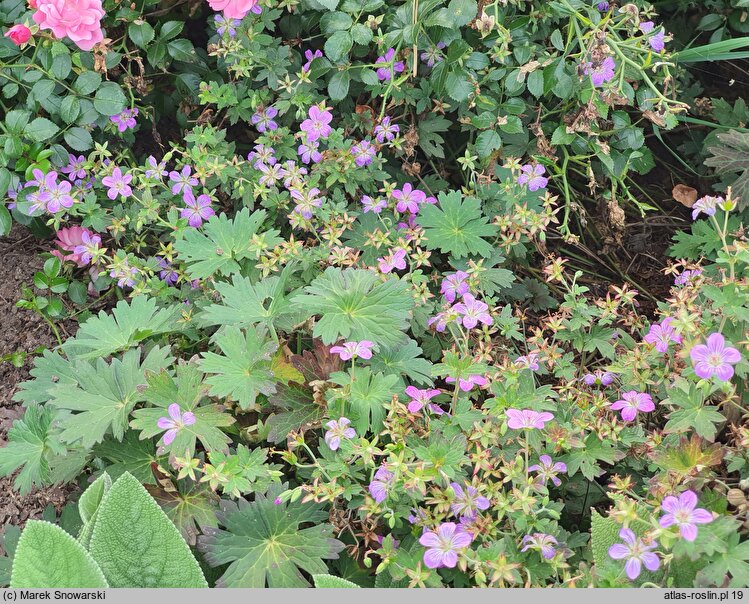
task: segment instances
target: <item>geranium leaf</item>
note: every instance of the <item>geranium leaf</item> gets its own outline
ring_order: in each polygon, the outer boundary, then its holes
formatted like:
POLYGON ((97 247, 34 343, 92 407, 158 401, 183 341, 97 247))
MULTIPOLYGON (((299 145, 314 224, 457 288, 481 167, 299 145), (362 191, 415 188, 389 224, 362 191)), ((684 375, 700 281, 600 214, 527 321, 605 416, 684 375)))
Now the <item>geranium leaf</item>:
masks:
POLYGON ((211 395, 222 397, 228 397, 239 402, 240 408, 247 409, 256 407, 256 399, 259 394, 271 395, 276 389, 274 376, 271 368, 273 355, 278 345, 268 340, 264 331, 251 328, 243 331, 236 327, 229 326, 224 328, 214 336, 214 340, 221 351, 221 355, 211 352, 202 353, 203 357, 200 368, 211 375, 205 382, 211 386, 211 395))
POLYGON ((245 208, 230 219, 224 214, 212 217, 201 230, 189 229, 185 232, 183 239, 177 241, 175 247, 178 257, 187 264, 187 274, 193 279, 206 278, 217 273, 227 275, 240 272, 239 262, 248 258, 257 258, 266 250, 283 241, 278 237, 279 231, 271 230, 258 234, 260 228, 267 216, 266 210, 259 210, 251 213, 245 208))
POLYGON ((174 403, 178 404, 183 412, 192 412, 196 420, 194 424, 180 428, 170 445, 162 445, 165 452, 184 456, 186 451, 189 457, 195 454, 196 440, 200 441, 206 451, 227 450, 230 439, 221 429, 233 424, 235 419, 207 400, 208 388, 203 384, 205 375, 192 363, 180 362, 177 366, 175 378, 166 371, 147 375, 148 386, 143 393, 144 400, 154 406, 134 410, 130 427, 140 431, 140 439, 151 438, 165 431, 157 426, 160 417, 168 417, 168 407, 174 403))
POLYGON ((115 439, 121 440, 127 428, 130 414, 136 404, 144 399, 140 386, 146 382, 146 371, 155 372, 167 367, 172 361, 169 348, 153 348, 141 364, 139 350, 131 350, 125 353, 121 359, 114 358, 109 364, 99 358, 94 366, 86 361, 80 361, 75 364, 77 385, 62 384, 52 390, 53 397, 49 404, 61 409, 77 412, 62 419, 62 432, 60 437, 64 442, 73 443, 80 442, 86 449, 103 441, 106 434, 111 433, 115 439))
POLYGON ((350 340, 369 340, 384 346, 393 346, 402 342, 414 301, 408 290, 408 284, 395 278, 382 282, 374 272, 365 270, 330 267, 309 286, 305 288, 305 294, 295 298, 295 306, 299 309, 305 311, 307 316, 321 315, 315 325, 313 335, 322 339, 325 344, 331 344, 342 338, 350 340))
POLYGON ((489 222, 482 214, 479 200, 472 197, 463 198, 459 192, 453 191, 447 194, 439 193, 439 205, 424 204, 417 218, 417 223, 426 230, 426 244, 429 249, 438 249, 458 258, 474 253, 485 257, 492 255, 493 247, 482 238, 496 235, 497 227, 489 222))
POLYGON ((216 585, 221 587, 274 588, 291 588, 308 587, 309 583, 301 571, 312 575, 327 573, 326 559, 335 559, 344 546, 333 537, 332 527, 324 522, 329 514, 319 505, 312 503, 275 503, 276 497, 284 490, 286 485, 273 485, 265 495, 258 494, 252 504, 241 498, 237 503, 223 500, 219 517, 222 528, 199 538, 199 545, 211 566, 230 565, 216 585))
POLYGON ((63 347, 66 353, 80 359, 100 358, 119 351, 123 351, 135 346, 150 336, 175 331, 175 318, 180 309, 175 307, 156 310, 156 299, 146 296, 135 296, 130 303, 123 300, 118 303, 110 315, 102 311, 96 316, 83 323, 75 337, 66 341, 63 347))

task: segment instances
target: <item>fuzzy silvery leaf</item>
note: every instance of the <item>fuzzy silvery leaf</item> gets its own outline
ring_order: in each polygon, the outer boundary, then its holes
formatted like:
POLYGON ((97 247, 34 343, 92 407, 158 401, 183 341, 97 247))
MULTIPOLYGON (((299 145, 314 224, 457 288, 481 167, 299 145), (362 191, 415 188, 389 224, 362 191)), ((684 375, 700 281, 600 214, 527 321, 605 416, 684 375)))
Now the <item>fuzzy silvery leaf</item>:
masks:
POLYGON ((20 538, 14 558, 10 586, 15 589, 24 588, 105 588, 109 586, 101 570, 93 558, 82 545, 61 528, 46 521, 29 520, 20 538))
POLYGON ((112 486, 101 502, 89 548, 111 587, 172 588, 191 588, 208 587, 202 571, 186 543, 175 526, 145 489, 132 475, 125 473, 112 486))

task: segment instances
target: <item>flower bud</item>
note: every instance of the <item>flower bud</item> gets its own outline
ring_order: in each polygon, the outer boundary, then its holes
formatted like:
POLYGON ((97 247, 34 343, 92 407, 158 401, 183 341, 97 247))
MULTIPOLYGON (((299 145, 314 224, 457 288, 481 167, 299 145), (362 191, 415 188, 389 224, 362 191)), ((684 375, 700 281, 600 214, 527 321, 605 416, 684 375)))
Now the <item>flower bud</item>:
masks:
POLYGON ((20 24, 16 24, 7 31, 4 35, 9 38, 15 45, 20 46, 28 42, 31 37, 31 31, 26 25, 20 24))

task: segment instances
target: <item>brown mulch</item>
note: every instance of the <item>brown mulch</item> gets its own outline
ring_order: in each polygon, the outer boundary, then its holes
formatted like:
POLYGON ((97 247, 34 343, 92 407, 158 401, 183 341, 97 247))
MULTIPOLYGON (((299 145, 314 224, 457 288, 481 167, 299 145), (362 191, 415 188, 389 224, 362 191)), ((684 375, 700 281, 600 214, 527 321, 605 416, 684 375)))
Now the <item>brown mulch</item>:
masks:
MULTIPOLYGON (((0 270, 0 405, 0 447, 6 444, 7 432, 15 420, 23 415, 24 407, 12 400, 18 384, 29 378, 29 371, 33 364, 34 352, 41 347, 54 347, 57 343, 54 334, 45 321, 33 312, 15 307, 20 298, 22 285, 32 285, 34 273, 42 269, 43 261, 38 254, 49 250, 49 243, 41 241, 19 225, 14 225, 8 237, 0 237, 0 254, 3 260, 0 270), (20 352, 26 353, 22 366, 16 367, 9 361, 2 359, 8 355, 20 352)), ((8 523, 18 526, 25 524, 26 520, 40 518, 44 509, 51 504, 59 513, 71 491, 70 487, 60 486, 44 488, 22 497, 11 488, 15 476, 0 478, 0 527, 8 523)))

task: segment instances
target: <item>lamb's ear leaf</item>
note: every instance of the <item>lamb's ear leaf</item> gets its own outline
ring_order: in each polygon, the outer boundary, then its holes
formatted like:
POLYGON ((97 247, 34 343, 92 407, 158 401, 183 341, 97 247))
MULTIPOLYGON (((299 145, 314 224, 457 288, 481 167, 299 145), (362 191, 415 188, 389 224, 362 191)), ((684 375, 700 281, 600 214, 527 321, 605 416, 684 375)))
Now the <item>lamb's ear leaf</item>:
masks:
POLYGON ((207 583, 198 563, 178 530, 138 480, 126 472, 117 479, 104 497, 98 509, 89 550, 112 587, 145 588, 196 588, 207 587, 207 583))
POLYGON ((22 534, 17 547, 13 562, 10 584, 11 588, 107 588, 108 584, 101 570, 92 557, 81 544, 61 528, 48 522, 31 520, 27 524, 22 534))
POLYGON ((316 588, 333 588, 337 589, 344 588, 360 588, 360 586, 343 578, 327 574, 316 574, 312 576, 316 588))
POLYGON ((78 538, 79 542, 86 548, 89 546, 98 510, 102 500, 112 485, 112 481, 107 473, 104 473, 88 487, 79 500, 78 507, 79 514, 84 523, 79 533, 78 538))
POLYGON ((78 505, 80 516, 84 523, 92 520, 104 496, 112 486, 112 481, 108 473, 104 473, 92 483, 81 496, 78 505))

